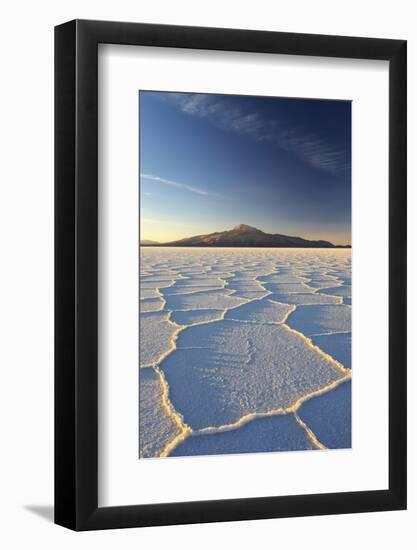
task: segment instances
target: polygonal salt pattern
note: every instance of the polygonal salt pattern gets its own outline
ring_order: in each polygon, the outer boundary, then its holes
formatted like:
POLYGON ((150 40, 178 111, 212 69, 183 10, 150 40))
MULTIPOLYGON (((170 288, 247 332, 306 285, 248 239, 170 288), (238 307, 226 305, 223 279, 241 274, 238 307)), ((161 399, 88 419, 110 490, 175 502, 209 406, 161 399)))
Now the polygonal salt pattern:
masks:
POLYGON ((255 419, 234 430, 227 430, 209 434, 200 434, 188 437, 174 449, 170 456, 216 455, 224 454, 264 452, 271 452, 291 450, 313 450, 314 446, 304 430, 300 427, 292 414, 286 414, 255 419))
POLYGON ((177 340, 175 352, 166 357, 160 365, 170 388, 170 398, 173 405, 192 429, 199 429, 209 426, 220 426, 235 423, 243 416, 291 407, 302 396, 316 391, 343 377, 344 373, 328 360, 319 354, 301 337, 281 325, 241 323, 226 320, 192 327, 180 333, 177 340))
POLYGON ((168 447, 172 456, 310 449, 317 447, 311 433, 324 445, 330 448, 349 446, 350 428, 350 383, 343 382, 351 366, 351 266, 351 251, 326 249, 276 249, 142 248, 140 259, 140 364, 145 366, 140 371, 140 457, 158 456, 168 447), (177 437, 183 422, 189 423, 191 428, 185 439, 177 437), (301 422, 297 422, 292 412, 281 413, 295 403, 301 422))

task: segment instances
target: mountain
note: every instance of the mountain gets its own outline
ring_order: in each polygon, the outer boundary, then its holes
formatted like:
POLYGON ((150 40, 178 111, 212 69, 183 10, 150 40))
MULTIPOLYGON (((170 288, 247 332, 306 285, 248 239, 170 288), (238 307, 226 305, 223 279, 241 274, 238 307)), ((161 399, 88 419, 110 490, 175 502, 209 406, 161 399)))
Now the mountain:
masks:
POLYGON ((171 242, 156 244, 156 246, 211 247, 263 247, 302 248, 338 248, 328 241, 320 240, 314 241, 308 240, 298 237, 275 234, 269 234, 248 225, 240 224, 227 231, 213 233, 205 235, 200 235, 171 242))
POLYGON ((158 241, 146 240, 141 240, 140 243, 141 246, 148 246, 159 245, 160 243, 156 242, 158 241))

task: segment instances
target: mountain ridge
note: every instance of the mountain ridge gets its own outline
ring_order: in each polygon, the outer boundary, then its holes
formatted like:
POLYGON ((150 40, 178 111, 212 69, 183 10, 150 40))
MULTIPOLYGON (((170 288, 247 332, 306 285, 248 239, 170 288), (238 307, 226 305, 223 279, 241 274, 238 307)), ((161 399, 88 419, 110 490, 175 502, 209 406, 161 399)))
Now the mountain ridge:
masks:
POLYGON ((150 246, 159 245, 160 243, 156 241, 150 240, 144 239, 146 240, 141 240, 140 243, 141 246, 150 246))
POLYGON ((272 234, 266 233, 257 228, 244 224, 238 224, 230 230, 195 236, 169 242, 148 244, 149 240, 141 242, 141 246, 180 247, 247 247, 294 248, 351 248, 351 245, 335 245, 329 241, 321 240, 310 240, 299 237, 279 234, 272 234))

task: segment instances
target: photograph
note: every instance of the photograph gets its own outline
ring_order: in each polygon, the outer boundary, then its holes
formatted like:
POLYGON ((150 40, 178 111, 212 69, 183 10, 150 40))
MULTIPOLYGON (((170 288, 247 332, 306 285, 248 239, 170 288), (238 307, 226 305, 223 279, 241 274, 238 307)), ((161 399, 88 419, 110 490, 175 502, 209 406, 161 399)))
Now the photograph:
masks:
POLYGON ((380 7, 362 2, 341 9, 333 1, 209 3, 160 0, 146 3, 89 0, 22 2, 4 3, 3 49, 2 126, 7 146, 1 162, 2 252, 2 423, 0 549, 55 550, 115 550, 218 550, 260 550, 274 540, 278 546, 327 550, 359 550, 369 540, 379 550, 391 550, 416 538, 417 508, 417 463, 417 345, 417 214, 417 154, 417 106, 417 74, 417 37, 414 5, 403 0, 380 7))
POLYGON ((149 91, 139 91, 140 163, 140 227, 139 458, 146 458, 351 448, 351 101, 345 101, 149 91))

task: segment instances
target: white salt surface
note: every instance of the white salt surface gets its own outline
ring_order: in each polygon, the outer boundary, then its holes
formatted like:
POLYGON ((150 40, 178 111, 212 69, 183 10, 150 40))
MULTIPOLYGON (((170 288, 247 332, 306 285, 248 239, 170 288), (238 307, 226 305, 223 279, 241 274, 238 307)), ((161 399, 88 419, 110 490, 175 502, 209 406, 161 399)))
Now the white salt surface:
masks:
POLYGON ((259 323, 281 323, 285 320, 289 313, 293 311, 293 307, 287 304, 282 304, 273 302, 267 299, 262 300, 254 300, 249 303, 229 311, 225 315, 225 319, 230 319, 244 322, 259 323))
POLYGON ((346 285, 345 284, 335 287, 325 288, 323 291, 324 294, 328 294, 337 296, 341 296, 350 298, 351 296, 351 285, 346 285))
POLYGON ((141 248, 140 321, 140 424, 139 453, 141 457, 293 450, 345 446, 350 436, 350 386, 344 383, 350 379, 350 317, 351 251, 344 249, 253 249, 157 248, 141 248), (337 423, 325 419, 336 411, 337 423), (338 436, 338 426, 343 427, 343 435, 338 436), (313 424, 320 433, 320 438, 314 433, 313 424), (336 392, 341 383, 344 388, 336 392))
POLYGON ((340 284, 340 283, 337 279, 328 277, 316 277, 309 279, 306 283, 310 288, 317 289, 334 288, 340 284))
POLYGON ((228 293, 231 291, 224 290, 223 292, 211 291, 204 291, 188 294, 166 295, 166 306, 167 310, 185 310, 214 309, 223 310, 238 306, 246 302, 246 299, 238 298, 228 293))
POLYGON ((140 420, 139 441, 140 457, 144 458, 149 457, 158 456, 164 449, 168 443, 180 433, 179 427, 170 415, 163 402, 163 390, 159 374, 152 368, 144 368, 139 370, 140 396, 140 420))
POLYGON ((183 456, 200 455, 263 452, 293 450, 311 450, 315 448, 305 431, 300 428, 293 414, 270 416, 256 419, 234 430, 222 431, 216 433, 200 434, 195 434, 187 438, 174 449, 170 456, 183 456))
POLYGON ((342 298, 337 296, 332 296, 321 294, 316 294, 310 293, 302 294, 290 293, 286 294, 282 293, 272 292, 269 296, 270 299, 279 302, 296 305, 303 305, 326 304, 339 304, 342 302, 342 298))
POLYGON ((140 312, 140 365, 143 366, 153 364, 157 364, 159 360, 172 346, 172 338, 179 328, 169 320, 169 313, 165 311, 151 312, 140 312))
POLYGON ((330 355, 339 362, 346 368, 351 368, 351 332, 335 332, 330 334, 325 334, 311 337, 312 341, 316 345, 326 353, 330 355))
POLYGON ((164 301, 159 297, 156 298, 152 298, 142 299, 140 303, 140 311, 144 313, 147 312, 163 310, 164 301))
POLYGON ((289 294, 298 294, 313 293, 313 289, 306 284, 300 283, 294 283, 284 282, 280 283, 274 282, 265 283, 265 287, 269 290, 274 293, 289 294))
POLYGON ((141 288, 140 291, 140 299, 152 298, 159 297, 159 293, 157 289, 141 288))
POLYGON ((178 325, 189 326, 194 324, 205 323, 216 320, 219 320, 223 318, 224 312, 223 310, 211 309, 205 310, 199 310, 177 311, 172 311, 170 319, 178 325))
MULTIPOLYGON (((180 286, 174 285, 170 287, 164 289, 164 296, 167 297, 171 295, 178 295, 193 294, 199 292, 212 292, 224 289, 223 285, 210 285, 212 286, 194 285, 189 284, 180 286)), ((227 294, 226 292, 222 292, 222 295, 227 294)))
POLYGON ((237 422, 243 416, 289 408, 304 395, 312 393, 343 377, 344 373, 310 347, 302 337, 279 325, 246 323, 229 321, 220 321, 192 327, 182 332, 178 337, 176 352, 166 357, 161 366, 170 388, 171 401, 193 430, 211 426, 217 427, 237 422))
POLYGON ((299 417, 305 422, 314 433, 320 442, 328 448, 351 448, 351 382, 348 380, 340 385, 332 391, 318 396, 307 401, 301 406, 298 412, 299 417), (322 414, 323 409, 326 414, 322 414))
POLYGON ((302 306, 298 307, 292 314, 287 323, 293 328, 307 336, 322 334, 327 334, 337 332, 350 332, 351 328, 351 307, 346 305, 318 305, 308 307, 302 306))

